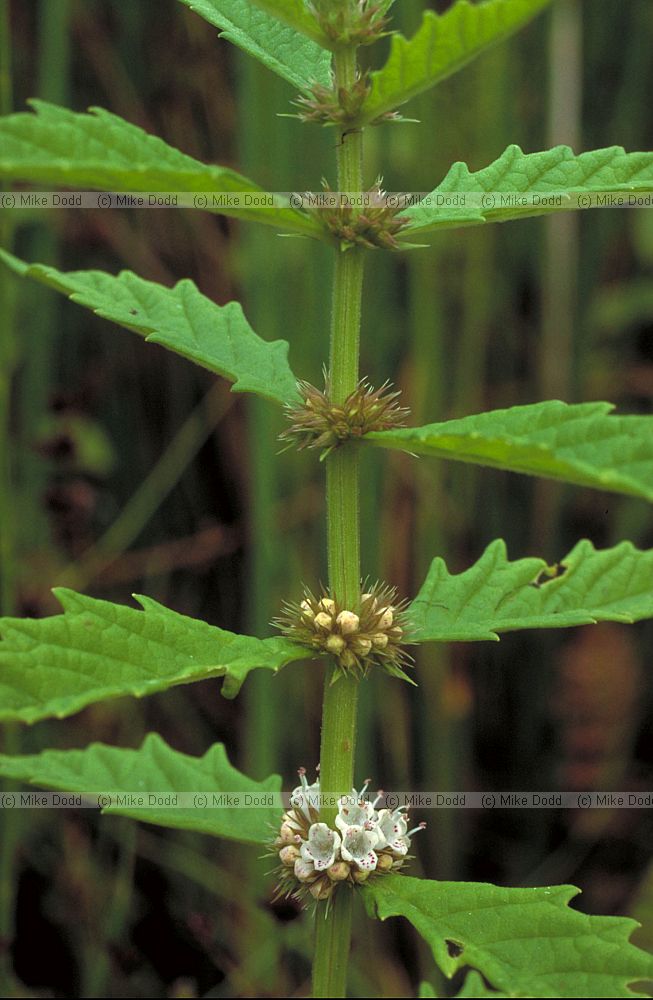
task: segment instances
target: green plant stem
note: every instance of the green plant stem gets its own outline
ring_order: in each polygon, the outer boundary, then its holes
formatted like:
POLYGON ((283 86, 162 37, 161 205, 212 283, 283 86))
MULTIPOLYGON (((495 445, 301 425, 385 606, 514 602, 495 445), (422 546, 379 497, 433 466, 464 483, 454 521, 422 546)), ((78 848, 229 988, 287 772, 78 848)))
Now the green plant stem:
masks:
MULTIPOLYGON (((346 605, 354 607, 359 598, 360 568, 359 459, 356 448, 350 446, 335 450, 326 461, 327 537, 329 581, 332 592, 346 605)), ((358 379, 360 323, 363 274, 363 251, 356 248, 338 249, 334 272, 330 357, 330 390, 334 402, 340 403, 355 389, 358 379)), ((351 791, 353 781, 358 681, 347 677, 334 678, 334 668, 328 668, 324 692, 320 762, 320 783, 323 794, 334 797, 351 791)), ((312 994, 316 997, 344 997, 352 918, 352 894, 345 886, 335 893, 327 913, 321 905, 317 908, 312 994)), ((338 148, 338 185, 340 191, 356 192, 362 190, 362 133, 342 131, 338 148)), ((355 49, 335 54, 334 65, 337 86, 350 87, 356 74, 355 49)), ((321 811, 324 822, 332 824, 336 814, 336 807, 325 804, 321 811)))
POLYGON ((315 954, 313 968, 313 997, 345 997, 345 991, 352 922, 352 892, 346 887, 341 887, 341 891, 336 891, 326 912, 324 905, 317 907, 315 933, 315 954))
MULTIPOLYGON (((16 607, 16 577, 15 524, 12 500, 13 471, 11 441, 11 408, 13 377, 15 365, 14 314, 14 293, 12 277, 6 271, 0 278, 0 615, 13 615, 16 607)), ((14 935, 15 867, 16 852, 20 838, 20 814, 16 811, 7 811, 2 819, 2 831, 0 839, 0 996, 15 996, 15 984, 10 950, 14 935)), ((0 115, 7 115, 14 109, 11 78, 11 44, 8 0, 0 0, 0 115)), ((20 753, 19 731, 15 725, 4 726, 0 744, 4 752, 10 754, 20 753)), ((13 236, 13 219, 8 211, 0 219, 0 245, 10 250, 13 236)), ((2 783, 1 790, 13 790, 13 783, 2 783)))

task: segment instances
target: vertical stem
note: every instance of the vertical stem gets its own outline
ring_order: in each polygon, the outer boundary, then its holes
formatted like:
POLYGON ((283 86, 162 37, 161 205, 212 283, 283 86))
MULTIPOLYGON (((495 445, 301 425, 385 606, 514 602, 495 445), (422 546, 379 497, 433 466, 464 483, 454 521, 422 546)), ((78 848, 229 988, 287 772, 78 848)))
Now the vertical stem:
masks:
MULTIPOLYGON (((0 615, 11 615, 15 609, 15 577, 14 522, 11 498, 12 470, 10 420, 11 412, 12 379, 15 362, 15 346, 13 324, 13 278, 4 267, 0 276, 0 615)), ((11 50, 9 7, 9 0, 0 0, 0 115, 7 115, 12 111, 11 50)), ((13 225, 11 212, 5 212, 0 217, 0 246, 11 250, 13 225)))
MULTIPOLYGON (((15 363, 13 318, 13 295, 12 278, 4 268, 0 280, 0 615, 12 615, 15 610, 15 556, 13 507, 11 498, 12 468, 10 424, 13 372, 15 363)), ((14 980, 10 950, 14 933, 15 856, 20 833, 20 821, 18 812, 8 811, 3 819, 0 852, 0 992, 2 996, 14 996, 14 980)), ((12 111, 11 50, 9 0, 0 0, 0 114, 5 115, 12 111)), ((15 725, 7 725, 3 730, 2 749, 8 753, 18 753, 18 731, 15 725)), ((0 220, 0 246, 10 249, 13 227, 11 214, 7 211, 0 220)))
MULTIPOLYGON (((577 388, 574 384, 574 345, 576 340, 579 251, 579 220, 575 212, 546 217, 543 221, 545 237, 542 280, 542 317, 537 364, 539 398, 569 400, 577 388)), ((582 64, 582 13, 578 0, 564 0, 553 7, 549 48, 549 82, 547 142, 550 147, 565 143, 576 149, 581 148, 582 64)), ((538 551, 553 551, 564 494, 561 484, 538 479, 535 488, 532 520, 534 531, 531 541, 538 551)))
MULTIPOLYGON (((332 592, 345 604, 354 606, 359 601, 360 573, 359 459, 356 448, 350 445, 335 450, 326 461, 327 496, 327 534, 329 581, 332 592)), ((363 251, 357 248, 338 249, 334 272, 330 357, 330 390, 334 403, 341 403, 355 389, 358 379, 363 263, 363 251)), ((322 793, 332 796, 350 792, 353 781, 358 681, 348 677, 336 678, 331 667, 325 680, 320 761, 320 784, 322 793)), ((318 906, 316 918, 315 953, 313 972, 313 996, 318 997, 344 997, 352 918, 352 893, 344 885, 335 893, 328 911, 318 906)), ((362 133, 342 130, 338 150, 338 184, 340 192, 362 191, 362 133)), ((337 86, 350 87, 356 79, 355 49, 335 53, 334 66, 337 86)), ((321 811, 324 822, 333 824, 336 808, 324 806, 321 811)))

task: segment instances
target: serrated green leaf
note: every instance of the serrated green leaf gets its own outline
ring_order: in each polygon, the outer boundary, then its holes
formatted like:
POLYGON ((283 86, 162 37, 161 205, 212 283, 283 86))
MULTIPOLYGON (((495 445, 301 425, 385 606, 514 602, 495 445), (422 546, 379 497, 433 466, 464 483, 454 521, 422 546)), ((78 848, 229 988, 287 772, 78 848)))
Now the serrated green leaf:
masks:
POLYGON ((459 70, 487 48, 513 34, 547 6, 552 0, 486 0, 480 3, 471 3, 466 0, 459 0, 441 16, 430 10, 424 11, 421 24, 416 33, 409 40, 399 33, 393 33, 389 57, 385 65, 371 75, 371 89, 362 109, 361 122, 369 122, 401 105, 459 70))
POLYGON ((635 921, 618 917, 589 916, 569 908, 567 903, 580 891, 570 886, 514 889, 479 883, 440 882, 397 875, 372 880, 361 888, 368 913, 381 919, 404 915, 431 947, 436 962, 447 978, 468 965, 477 970, 495 987, 514 997, 618 997, 643 996, 631 991, 627 984, 653 976, 653 957, 630 943, 629 936, 638 925, 635 921))
POLYGON ((307 657, 306 650, 281 637, 261 639, 236 634, 174 612, 146 597, 135 596, 143 611, 87 597, 66 589, 56 589, 55 593, 65 613, 42 619, 0 618, 0 721, 34 722, 47 717, 64 718, 95 702, 127 695, 142 697, 177 685, 214 677, 223 677, 223 695, 234 698, 250 670, 261 668, 276 672, 287 663, 307 657))
POLYGON ((271 15, 273 19, 283 22, 314 41, 324 48, 331 48, 331 42, 321 29, 316 17, 309 10, 307 4, 304 0, 253 0, 254 4, 271 15))
POLYGON ((460 998, 494 998, 494 1000, 503 1000, 503 998, 517 997, 533 997, 532 993, 527 994, 521 993, 508 993, 501 991, 492 990, 487 988, 483 979, 477 972, 471 971, 466 978, 463 987, 456 995, 457 1000, 460 998))
POLYGON ((331 55, 319 42, 321 36, 315 19, 306 11, 304 16, 299 17, 298 8, 303 5, 298 0, 275 4, 279 8, 285 8, 288 14, 294 8, 299 22, 292 26, 282 23, 261 8, 264 4, 256 5, 249 0, 181 0, 185 5, 221 30, 221 35, 238 47, 254 57, 300 90, 307 91, 316 83, 329 86, 331 79, 331 55), (309 28, 318 30, 314 33, 309 28))
POLYGON ((190 157, 140 128, 101 108, 92 108, 89 113, 78 113, 38 100, 31 103, 37 113, 21 112, 0 118, 0 179, 117 192, 181 192, 207 195, 206 211, 264 223, 287 231, 321 238, 320 226, 307 215, 291 208, 213 204, 212 194, 262 191, 258 185, 229 168, 205 164, 190 157))
POLYGON ((464 162, 455 163, 439 186, 430 193, 430 205, 426 199, 401 213, 412 221, 397 237, 409 240, 433 230, 529 217, 580 208, 577 195, 614 194, 653 190, 653 152, 627 152, 619 146, 590 151, 577 155, 567 146, 558 146, 546 151, 526 154, 516 145, 510 145, 497 160, 482 170, 472 173, 464 162), (560 195, 556 203, 533 203, 535 198, 560 195), (461 203, 437 204, 457 194, 461 203), (481 204, 485 193, 490 199, 481 204))
POLYGON ((65 294, 75 302, 88 308, 98 315, 145 336, 146 341, 159 344, 232 381, 235 392, 252 392, 278 403, 296 402, 299 398, 296 381, 288 363, 288 343, 282 340, 267 342, 258 337, 250 327, 239 303, 233 301, 221 307, 200 293, 192 280, 184 279, 171 288, 142 279, 127 270, 115 276, 99 271, 62 272, 41 264, 27 265, 0 249, 0 260, 17 273, 34 279, 65 294))
POLYGON ((598 402, 570 405, 556 400, 498 410, 415 428, 403 428, 369 434, 363 439, 378 446, 556 479, 580 485, 619 492, 653 501, 653 416, 610 416, 613 407, 610 403, 598 402))
POLYGON ((653 616, 653 550, 639 551, 629 541, 598 552, 589 540, 581 540, 552 572, 543 560, 529 557, 509 563, 504 540, 494 540, 472 567, 458 575, 451 575, 441 557, 434 560, 421 589, 408 610, 412 637, 418 641, 461 641, 498 640, 499 633, 521 629, 569 627, 605 621, 633 622, 653 616))
POLYGON ((95 743, 83 750, 47 750, 37 755, 15 756, 0 755, 0 775, 54 790, 92 796, 126 796, 122 803, 103 808, 102 812, 126 816, 160 826, 195 831, 244 843, 261 844, 270 839, 270 828, 279 823, 279 811, 274 805, 246 808, 222 805, 195 808, 167 808, 149 800, 149 794, 164 796, 182 792, 233 793, 273 796, 281 792, 281 779, 275 774, 258 783, 231 767, 223 744, 215 744, 201 757, 190 756, 173 750, 156 734, 150 733, 139 749, 126 749, 95 743), (143 798, 143 804, 134 801, 130 796, 143 798))

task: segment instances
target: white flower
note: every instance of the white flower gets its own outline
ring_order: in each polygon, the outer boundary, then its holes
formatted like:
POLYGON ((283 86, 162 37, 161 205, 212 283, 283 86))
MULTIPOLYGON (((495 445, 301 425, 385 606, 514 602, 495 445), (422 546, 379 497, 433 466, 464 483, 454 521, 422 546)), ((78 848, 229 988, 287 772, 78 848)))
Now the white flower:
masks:
POLYGON ((310 861, 306 861, 300 857, 295 860, 294 865, 294 873, 297 879, 302 882, 307 882, 315 880, 316 877, 314 867, 310 861))
POLYGON ((342 796, 338 801, 339 811, 335 821, 336 826, 344 834, 350 826, 363 826, 369 823, 374 824, 377 816, 373 803, 364 798, 369 784, 368 779, 359 793, 354 788, 349 795, 342 796))
POLYGON ((374 825, 370 824, 368 829, 366 825, 349 826, 344 834, 341 849, 342 858, 346 861, 355 863, 359 870, 368 872, 376 870, 378 859, 374 849, 377 841, 377 833, 374 825))
POLYGON ((307 783, 305 768, 300 768, 298 772, 301 784, 293 790, 290 799, 291 806, 296 810, 302 813, 305 818, 310 822, 313 818, 310 813, 311 808, 319 812, 320 804, 320 784, 318 779, 311 785, 307 783))
POLYGON ((389 847, 392 851, 401 855, 406 855, 411 842, 407 836, 407 821, 401 807, 392 811, 385 809, 379 810, 377 828, 379 839, 378 845, 381 849, 389 847))
POLYGON ((333 864, 340 849, 341 837, 324 823, 314 823, 309 830, 308 839, 302 843, 300 850, 301 856, 304 861, 311 861, 316 871, 323 871, 327 869, 333 864))
MULTIPOLYGON (((402 856, 406 855, 411 845, 411 838, 419 831, 425 829, 427 824, 421 821, 417 826, 407 832, 399 832, 395 838, 388 845, 393 854, 402 856)), ((403 823, 404 829, 406 825, 405 817, 403 823)), ((401 824, 399 826, 401 830, 401 824)))

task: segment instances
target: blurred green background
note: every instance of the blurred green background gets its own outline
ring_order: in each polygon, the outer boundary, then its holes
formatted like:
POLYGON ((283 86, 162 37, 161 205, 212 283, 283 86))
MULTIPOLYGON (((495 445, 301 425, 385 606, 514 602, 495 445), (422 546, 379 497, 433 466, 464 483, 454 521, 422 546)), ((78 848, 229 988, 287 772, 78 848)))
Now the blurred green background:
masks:
MULTIPOLYGON (((314 454, 278 453, 283 418, 264 402, 230 395, 227 384, 42 289, 0 275, 0 512, 3 530, 2 613, 39 616, 58 610, 49 588, 62 583, 119 602, 140 591, 179 611, 224 627, 265 636, 282 601, 325 578, 323 472, 314 454)), ((428 250, 370 255, 364 299, 362 371, 376 384, 393 379, 418 424, 539 399, 611 400, 624 412, 653 413, 653 212, 604 210, 437 234, 428 250)), ((92 814, 46 810, 0 814, 0 967, 7 996, 303 996, 308 992, 312 924, 290 903, 270 905, 269 861, 216 841, 92 814)), ((419 692, 379 675, 365 684, 361 708, 358 776, 389 789, 651 789, 651 626, 603 625, 571 631, 507 636, 501 643, 420 648, 415 659, 419 692)), ((3 114, 35 95, 79 110, 100 104, 201 160, 234 166, 270 190, 318 190, 323 175, 335 186, 334 132, 282 117, 294 95, 289 86, 218 38, 217 31, 174 0, 2 0, 2 43, 13 59, 12 90, 3 90, 3 114)), ((431 190, 456 159, 480 169, 515 141, 529 153, 563 141, 578 151, 620 143, 630 150, 652 148, 653 8, 649 0, 604 4, 558 0, 551 11, 405 110, 421 122, 366 131, 367 184, 381 174, 387 190, 431 190)), ((331 261, 327 248, 194 211, 25 210, 0 220, 3 240, 23 258, 76 268, 128 269, 166 284, 190 276, 215 301, 242 300, 251 325, 264 339, 288 338, 294 371, 318 385, 327 353, 331 261)), ((553 564, 582 536, 603 547, 627 538, 653 547, 653 521, 645 503, 488 470, 375 452, 365 456, 362 503, 364 571, 413 596, 435 554, 460 572, 498 535, 506 538, 511 558, 538 554, 553 564)), ((429 811, 427 831, 415 843, 417 868, 433 878, 486 880, 513 885, 572 882, 584 888, 578 905, 590 912, 636 914, 649 925, 638 942, 653 948, 653 823, 650 812, 467 811, 429 811)), ((236 702, 222 700, 217 681, 90 708, 72 719, 3 732, 4 748, 13 752, 84 746, 93 739, 133 747, 152 729, 180 750, 198 755, 219 738, 237 765, 257 778, 278 771, 290 787, 297 767, 318 764, 321 666, 286 668, 277 678, 251 676, 236 702)), ((356 922, 350 995, 411 996, 422 977, 437 981, 428 951, 402 923, 374 926, 360 915, 356 922)), ((397 0, 393 24, 412 34, 425 5, 421 0, 397 0)), ((363 55, 380 65, 385 45, 363 55)))

